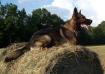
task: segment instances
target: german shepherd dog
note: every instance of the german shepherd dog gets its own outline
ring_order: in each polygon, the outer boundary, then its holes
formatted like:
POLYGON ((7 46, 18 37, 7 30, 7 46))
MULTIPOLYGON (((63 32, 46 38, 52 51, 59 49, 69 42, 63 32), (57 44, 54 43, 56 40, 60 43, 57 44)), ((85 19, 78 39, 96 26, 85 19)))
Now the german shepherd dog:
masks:
POLYGON ((7 62, 13 60, 17 58, 21 55, 26 51, 34 48, 35 47, 49 47, 58 43, 63 40, 67 42, 71 45, 76 45, 77 41, 76 36, 77 38, 77 34, 76 33, 82 29, 88 29, 88 27, 92 22, 92 20, 88 19, 83 15, 81 14, 81 10, 79 13, 78 11, 76 7, 75 6, 73 13, 72 18, 65 23, 64 25, 58 28, 50 28, 44 29, 34 33, 28 44, 27 44, 25 48, 17 50, 10 54, 6 56, 5 61, 7 62))

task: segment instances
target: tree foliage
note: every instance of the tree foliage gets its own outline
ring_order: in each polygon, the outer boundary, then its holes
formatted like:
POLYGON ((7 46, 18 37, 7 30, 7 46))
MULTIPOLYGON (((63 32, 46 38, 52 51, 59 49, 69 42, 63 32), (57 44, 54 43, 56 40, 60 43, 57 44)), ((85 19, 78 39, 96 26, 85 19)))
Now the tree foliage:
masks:
POLYGON ((94 29, 94 41, 97 45, 97 43, 101 44, 105 44, 105 21, 104 21, 95 28, 94 29))
MULTIPOLYGON (((32 14, 27 14, 24 8, 21 10, 19 10, 17 6, 15 4, 9 3, 11 4, 6 4, 4 5, 0 3, 0 47, 6 46, 7 45, 13 42, 17 42, 28 41, 34 32, 35 32, 41 29, 51 27, 58 27, 63 24, 64 24, 64 22, 60 17, 55 14, 51 14, 47 9, 43 8, 36 9, 32 11, 32 14)), ((86 31, 82 30, 78 33, 80 33, 78 37, 78 41, 82 44, 105 44, 105 21, 104 21, 101 23, 96 27, 91 27, 91 31, 86 31)))
POLYGON ((15 4, 9 3, 11 4, 6 4, 4 5, 0 3, 0 47, 8 45, 10 43, 15 42, 28 41, 33 33, 38 30, 48 27, 57 27, 64 23, 64 21, 59 17, 55 14, 52 14, 44 8, 40 9, 33 10, 32 15, 29 14, 28 16, 24 8, 21 10, 19 10, 17 6, 15 4))

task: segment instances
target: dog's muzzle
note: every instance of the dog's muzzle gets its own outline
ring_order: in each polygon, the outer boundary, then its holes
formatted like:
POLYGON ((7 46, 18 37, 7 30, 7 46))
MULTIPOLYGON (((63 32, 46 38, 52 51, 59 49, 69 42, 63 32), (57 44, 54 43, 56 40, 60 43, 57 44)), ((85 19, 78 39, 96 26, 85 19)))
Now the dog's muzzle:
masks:
POLYGON ((92 20, 88 19, 87 19, 85 24, 82 24, 81 27, 87 30, 89 30, 89 27, 92 22, 92 20))
POLYGON ((82 24, 81 27, 87 30, 89 29, 89 27, 88 29, 89 25, 82 24))
POLYGON ((87 23, 85 24, 90 25, 92 22, 92 20, 88 19, 86 21, 87 23))

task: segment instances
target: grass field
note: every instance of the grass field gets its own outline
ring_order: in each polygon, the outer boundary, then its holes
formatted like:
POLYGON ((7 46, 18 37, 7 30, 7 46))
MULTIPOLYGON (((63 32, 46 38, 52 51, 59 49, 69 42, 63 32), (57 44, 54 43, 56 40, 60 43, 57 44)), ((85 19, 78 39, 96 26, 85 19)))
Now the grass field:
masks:
POLYGON ((101 45, 97 46, 88 46, 86 47, 93 51, 97 53, 99 57, 101 64, 104 70, 104 74, 105 74, 105 45, 101 45))

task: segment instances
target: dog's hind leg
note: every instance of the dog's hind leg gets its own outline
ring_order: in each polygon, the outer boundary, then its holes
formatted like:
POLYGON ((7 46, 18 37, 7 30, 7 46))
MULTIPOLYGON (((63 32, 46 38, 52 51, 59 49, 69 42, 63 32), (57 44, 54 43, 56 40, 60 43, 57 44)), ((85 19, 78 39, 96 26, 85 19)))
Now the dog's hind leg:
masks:
POLYGON ((32 41, 31 39, 32 42, 30 42, 30 47, 31 49, 35 49, 37 47, 41 49, 42 50, 44 49, 42 48, 50 47, 52 42, 52 38, 48 35, 41 35, 43 36, 39 36, 36 38, 34 40, 34 37, 32 41))

